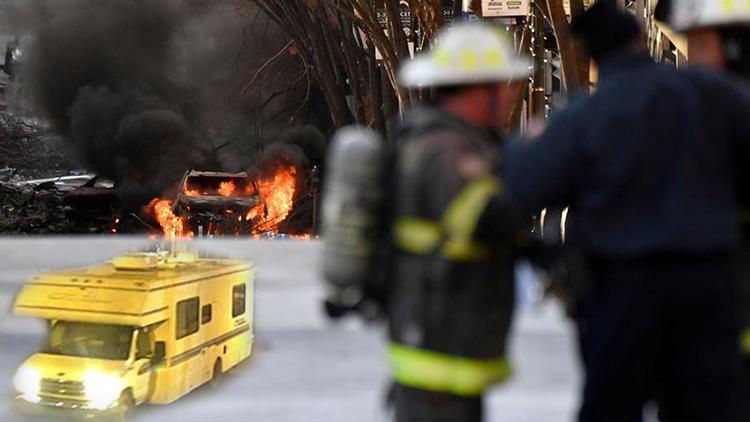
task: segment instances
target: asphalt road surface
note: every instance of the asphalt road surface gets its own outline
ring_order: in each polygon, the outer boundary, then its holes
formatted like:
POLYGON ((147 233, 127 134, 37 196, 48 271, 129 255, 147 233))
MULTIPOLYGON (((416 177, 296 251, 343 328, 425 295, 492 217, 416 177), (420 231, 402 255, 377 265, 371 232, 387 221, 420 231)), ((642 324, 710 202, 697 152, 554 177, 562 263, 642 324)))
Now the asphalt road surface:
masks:
MULTIPOLYGON (((251 421, 266 422, 339 421, 343 422, 388 421, 388 415, 383 406, 387 379, 381 328, 363 325, 354 320, 333 324, 321 314, 322 289, 317 274, 317 258, 321 248, 317 242, 228 240, 195 242, 195 249, 254 261, 257 268, 256 293, 256 345, 252 360, 232 370, 217 389, 202 388, 168 406, 146 406, 138 408, 134 416, 136 421, 251 421)), ((555 303, 540 305, 521 304, 514 326, 511 355, 515 370, 513 380, 491 391, 487 405, 490 421, 544 422, 573 420, 578 398, 580 376, 575 357, 574 335, 555 303)), ((11 313, 12 301, 23 281, 40 271, 98 263, 122 252, 135 251, 149 244, 147 239, 121 237, 82 238, 0 238, 0 421, 16 420, 11 404, 13 374, 18 365, 38 348, 43 339, 44 329, 40 321, 14 317, 11 313)))

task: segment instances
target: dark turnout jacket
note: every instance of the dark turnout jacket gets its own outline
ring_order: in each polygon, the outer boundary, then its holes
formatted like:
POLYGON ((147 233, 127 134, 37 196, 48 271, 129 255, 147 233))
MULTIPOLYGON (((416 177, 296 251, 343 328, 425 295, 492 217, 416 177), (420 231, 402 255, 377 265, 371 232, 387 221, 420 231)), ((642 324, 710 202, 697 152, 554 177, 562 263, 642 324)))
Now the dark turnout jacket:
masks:
MULTIPOLYGON (((411 253, 395 246, 397 251, 394 261, 394 274, 391 293, 390 322, 392 339, 399 343, 450 355, 474 358, 495 358, 504 355, 506 335, 509 328, 513 299, 512 287, 513 267, 507 245, 498 248, 490 258, 459 263, 445 258, 437 248, 425 255, 411 253)), ((397 222, 406 218, 440 223, 451 205, 471 181, 459 169, 462 156, 474 156, 487 160, 488 167, 494 163, 499 147, 487 134, 437 109, 427 107, 415 111, 405 120, 397 136, 398 148, 395 210, 397 222)), ((468 221, 476 226, 471 239, 499 246, 502 241, 510 241, 510 234, 503 239, 501 233, 510 233, 510 220, 502 218, 496 195, 481 213, 480 220, 468 221), (493 221, 482 217, 489 212, 495 217, 493 221)))
POLYGON ((528 211, 537 211, 547 206, 570 205, 574 217, 568 232, 570 237, 586 250, 605 257, 633 257, 664 254, 710 254, 731 251, 739 244, 737 195, 741 173, 750 169, 746 142, 750 140, 750 96, 719 76, 702 70, 680 70, 657 64, 645 55, 618 55, 600 65, 600 86, 594 95, 574 103, 554 117, 545 133, 534 142, 514 142, 507 149, 505 175, 507 191, 528 211))
POLYGON ((397 145, 393 209, 393 255, 390 261, 390 284, 388 314, 390 333, 389 356, 392 377, 397 384, 417 389, 468 397, 478 397, 491 385, 507 378, 510 370, 506 356, 506 342, 513 310, 513 259, 511 255, 516 230, 509 213, 504 211, 501 182, 490 173, 500 146, 490 135, 437 109, 421 108, 408 117, 396 135, 397 145))

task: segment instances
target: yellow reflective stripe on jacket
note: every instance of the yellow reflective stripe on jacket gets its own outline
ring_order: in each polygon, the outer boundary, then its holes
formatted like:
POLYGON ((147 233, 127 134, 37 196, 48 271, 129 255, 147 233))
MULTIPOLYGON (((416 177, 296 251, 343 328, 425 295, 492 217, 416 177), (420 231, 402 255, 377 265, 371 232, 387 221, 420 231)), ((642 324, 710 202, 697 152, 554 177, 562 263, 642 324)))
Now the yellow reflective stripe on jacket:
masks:
POLYGON ((420 255, 424 255, 429 254, 435 251, 442 240, 443 234, 442 229, 439 224, 432 221, 407 217, 401 217, 396 221, 394 233, 394 240, 397 247, 404 251, 420 255))
POLYGON ((739 211, 739 220, 741 224, 746 224, 750 223, 750 209, 742 207, 739 211))
POLYGON ((744 357, 745 356, 750 356, 750 328, 747 328, 742 331, 741 336, 740 342, 741 346, 741 351, 744 357))
POLYGON ((439 251, 444 258, 455 261, 480 261, 488 259, 492 253, 488 247, 471 239, 475 231, 480 218, 492 196, 500 191, 500 185, 494 178, 488 177, 469 182, 450 204, 441 223, 409 217, 399 217, 395 223, 394 236, 395 244, 401 250, 419 255, 424 255, 439 251))
POLYGON ((394 240, 396 247, 400 250, 419 255, 427 255, 438 251, 445 259, 461 262, 466 262, 486 260, 490 257, 490 251, 487 246, 476 242, 458 241, 451 239, 444 240, 443 228, 433 221, 404 217, 397 220, 395 225, 394 240))
POLYGON ((485 177, 469 182, 466 186, 456 197, 449 206, 444 215, 442 224, 446 232, 451 239, 458 241, 467 241, 471 238, 475 231, 480 218, 492 196, 500 192, 500 185, 496 178, 490 177, 485 177))
POLYGON ((457 241, 452 239, 448 239, 444 243, 441 249, 441 255, 446 259, 459 262, 464 262, 483 261, 488 260, 491 256, 491 249, 486 245, 481 243, 468 241, 457 241))
POLYGON ((426 350, 413 348, 398 344, 391 343, 389 347, 389 355, 393 379, 401 385, 462 396, 477 396, 481 394, 491 385, 506 379, 511 375, 510 365, 504 357, 488 360, 473 359, 448 355, 426 350))

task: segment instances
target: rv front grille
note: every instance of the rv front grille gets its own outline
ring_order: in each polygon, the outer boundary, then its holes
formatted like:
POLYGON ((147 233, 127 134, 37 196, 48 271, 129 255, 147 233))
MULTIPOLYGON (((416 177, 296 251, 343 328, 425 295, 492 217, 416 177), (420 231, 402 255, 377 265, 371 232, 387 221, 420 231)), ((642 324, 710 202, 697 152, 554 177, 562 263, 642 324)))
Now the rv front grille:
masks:
POLYGON ((45 378, 41 380, 40 387, 40 396, 52 396, 77 398, 86 396, 83 382, 58 379, 45 378))

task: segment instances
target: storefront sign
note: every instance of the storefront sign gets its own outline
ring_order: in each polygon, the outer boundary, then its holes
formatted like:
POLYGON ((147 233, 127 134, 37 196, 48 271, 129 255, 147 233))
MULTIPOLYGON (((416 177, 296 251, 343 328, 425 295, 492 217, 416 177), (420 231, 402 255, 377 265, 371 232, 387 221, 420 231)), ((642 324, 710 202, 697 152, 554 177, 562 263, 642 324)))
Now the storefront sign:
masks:
MULTIPOLYGON (((570 0, 563 0, 563 3, 566 14, 569 15, 571 14, 570 5, 570 0)), ((587 9, 590 5, 594 3, 595 0, 583 0, 584 9, 587 9)))
POLYGON ((529 14, 530 8, 530 0, 482 0, 482 16, 486 18, 521 16, 525 16, 529 14))

